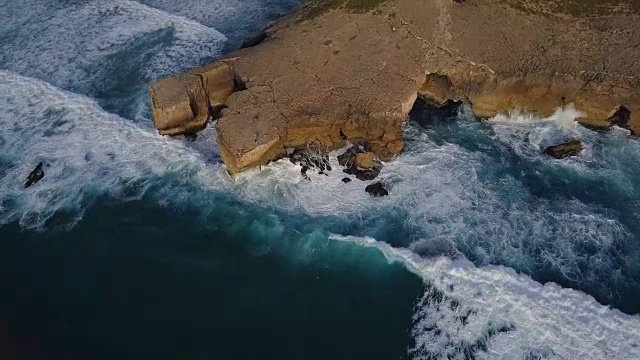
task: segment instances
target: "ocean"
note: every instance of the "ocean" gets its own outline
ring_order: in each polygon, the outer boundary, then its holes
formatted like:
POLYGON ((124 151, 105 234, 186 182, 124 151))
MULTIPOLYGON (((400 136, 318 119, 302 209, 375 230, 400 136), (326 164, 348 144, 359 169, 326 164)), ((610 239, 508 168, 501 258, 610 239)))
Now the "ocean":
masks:
POLYGON ((204 63, 233 50, 272 20, 299 6, 295 0, 0 0, 0 337, 0 359, 529 359, 640 359, 640 176, 640 143, 621 128, 599 134, 576 125, 577 111, 570 105, 546 119, 513 112, 484 122, 473 117, 467 104, 442 112, 417 104, 405 127, 407 143, 403 153, 383 168, 380 176, 389 186, 390 196, 372 199, 363 189, 369 182, 344 183, 335 156, 328 176, 309 172, 310 180, 302 178, 299 167, 284 159, 230 178, 221 163, 212 126, 192 138, 158 136, 151 122, 147 91, 149 82, 204 63), (558 161, 541 153, 543 147, 578 136, 586 147, 579 156, 558 161), (24 178, 41 161, 46 177, 26 190, 24 178))

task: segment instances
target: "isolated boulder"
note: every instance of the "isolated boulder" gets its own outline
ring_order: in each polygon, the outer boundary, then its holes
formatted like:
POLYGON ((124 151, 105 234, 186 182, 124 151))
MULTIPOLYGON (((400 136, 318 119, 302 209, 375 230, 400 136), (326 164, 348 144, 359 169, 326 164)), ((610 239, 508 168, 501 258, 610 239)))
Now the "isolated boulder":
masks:
POLYGON ((25 182, 24 187, 27 188, 35 184, 41 180, 43 177, 44 179, 45 174, 43 170, 43 162, 40 162, 31 172, 28 176, 25 182))
POLYGON ((369 185, 365 188, 365 191, 374 197, 381 197, 385 196, 389 194, 387 189, 385 187, 381 182, 378 182, 373 184, 369 185))
POLYGON ((577 139, 568 142, 548 147, 544 151, 545 154, 555 157, 557 159, 561 159, 570 156, 578 155, 581 151, 583 147, 581 141, 577 139))

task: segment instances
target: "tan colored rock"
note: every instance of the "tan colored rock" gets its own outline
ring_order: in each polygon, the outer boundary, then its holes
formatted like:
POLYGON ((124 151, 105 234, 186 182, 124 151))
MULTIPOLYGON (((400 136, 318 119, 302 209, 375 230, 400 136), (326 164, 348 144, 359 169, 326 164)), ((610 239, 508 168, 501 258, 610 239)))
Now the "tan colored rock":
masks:
POLYGON ((200 77, 203 87, 207 95, 210 107, 216 107, 224 105, 227 99, 235 90, 234 71, 227 63, 221 62, 219 63, 214 63, 203 66, 203 67, 190 70, 189 73, 200 77))
POLYGON ((453 94, 452 84, 449 78, 445 75, 434 73, 426 75, 426 80, 418 92, 419 95, 426 100, 436 105, 444 105, 449 100, 450 100, 453 94))
POLYGON ((200 80, 198 76, 187 74, 181 74, 152 83, 149 89, 149 94, 151 102, 151 109, 155 126, 162 135, 173 135, 183 133, 191 133, 204 129, 208 116, 208 101, 200 80))
POLYGON ((200 88, 211 106, 227 105, 216 125, 223 160, 232 174, 283 156, 285 148, 315 146, 329 150, 343 147, 346 141, 364 145, 382 161, 391 160, 404 146, 402 127, 418 95, 440 106, 450 100, 469 101, 476 116, 488 118, 512 110, 520 110, 542 116, 549 116, 559 107, 571 104, 584 115, 578 120, 587 127, 604 129, 614 122, 640 134, 640 47, 634 46, 640 40, 640 9, 634 0, 573 0, 570 7, 558 0, 476 0, 464 6, 445 0, 374 0, 370 1, 312 0, 297 11, 274 23, 266 30, 267 38, 257 46, 240 50, 215 63, 189 72, 201 79, 199 87, 188 76, 166 79, 150 86, 154 121, 162 133, 184 131, 185 124, 199 124, 201 104, 200 88), (244 78, 247 90, 236 91, 234 80, 244 78), (616 113, 623 106, 629 113, 616 113))
POLYGON ((364 152, 362 153, 357 153, 355 156, 355 162, 354 160, 355 165, 359 168, 366 169, 370 169, 374 167, 374 157, 373 153, 369 152, 364 152))

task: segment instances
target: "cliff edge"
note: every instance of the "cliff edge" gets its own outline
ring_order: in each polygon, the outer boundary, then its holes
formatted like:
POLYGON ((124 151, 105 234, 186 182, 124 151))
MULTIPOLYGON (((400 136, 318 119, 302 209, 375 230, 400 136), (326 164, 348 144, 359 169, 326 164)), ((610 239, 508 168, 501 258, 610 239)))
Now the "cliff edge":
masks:
POLYGON ((288 148, 316 147, 326 149, 340 148, 348 141, 361 144, 382 160, 389 160, 403 149, 402 125, 418 96, 438 106, 451 100, 469 102, 476 116, 485 118, 516 109, 542 116, 549 116, 559 107, 572 103, 583 115, 579 122, 591 128, 604 129, 616 124, 640 135, 640 2, 628 0, 470 0, 465 5, 449 0, 317 0, 309 2, 293 13, 270 25, 258 45, 239 50, 211 64, 151 84, 149 91, 154 124, 162 134, 192 133, 205 127, 208 119, 214 118, 222 158, 231 174, 282 157, 288 148))

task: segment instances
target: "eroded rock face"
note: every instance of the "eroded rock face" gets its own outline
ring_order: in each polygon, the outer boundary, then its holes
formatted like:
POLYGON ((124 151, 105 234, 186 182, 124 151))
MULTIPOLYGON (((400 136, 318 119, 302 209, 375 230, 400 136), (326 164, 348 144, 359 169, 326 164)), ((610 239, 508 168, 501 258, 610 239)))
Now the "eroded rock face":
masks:
MULTIPOLYGON (((578 121, 588 127, 606 129, 613 123, 637 133, 640 128, 640 48, 628 46, 640 40, 640 16, 632 0, 620 0, 615 7, 599 6, 595 18, 587 0, 575 0, 586 5, 579 14, 557 14, 552 6, 514 6, 515 2, 476 0, 472 6, 461 6, 451 1, 433 0, 377 1, 373 4, 349 0, 345 7, 337 7, 345 1, 317 0, 272 25, 264 31, 267 36, 259 45, 240 50, 215 63, 151 85, 152 111, 156 127, 164 134, 187 132, 202 128, 212 108, 225 106, 216 125, 221 156, 230 173, 236 173, 286 155, 285 149, 312 146, 329 150, 343 147, 347 141, 365 145, 368 151, 383 161, 389 161, 404 148, 402 125, 418 96, 437 106, 447 105, 450 100, 470 102, 476 116, 486 118, 515 109, 547 117, 559 107, 572 104, 584 115, 578 121)), ((553 4, 555 0, 538 0, 535 4, 553 4)))
POLYGON ((205 127, 207 120, 215 108, 223 107, 227 99, 235 90, 234 73, 231 67, 225 63, 215 63, 199 68, 193 69, 186 73, 163 79, 151 84, 149 90, 152 114, 155 126, 162 135, 190 134, 201 130, 205 127))
MULTIPOLYGON (((607 120, 610 125, 616 125, 623 128, 629 129, 629 123, 631 116, 630 110, 625 107, 620 105, 615 108, 611 115, 607 120)), ((632 133, 635 132, 631 129, 632 133)))
POLYGON ((151 109, 155 127, 159 130, 160 134, 167 135, 173 135, 185 133, 191 133, 204 129, 208 116, 208 101, 201 82, 198 76, 190 74, 181 74, 176 76, 158 81, 154 83, 150 86, 149 92, 151 100, 151 109))

